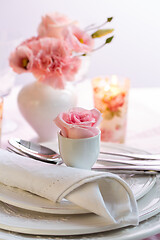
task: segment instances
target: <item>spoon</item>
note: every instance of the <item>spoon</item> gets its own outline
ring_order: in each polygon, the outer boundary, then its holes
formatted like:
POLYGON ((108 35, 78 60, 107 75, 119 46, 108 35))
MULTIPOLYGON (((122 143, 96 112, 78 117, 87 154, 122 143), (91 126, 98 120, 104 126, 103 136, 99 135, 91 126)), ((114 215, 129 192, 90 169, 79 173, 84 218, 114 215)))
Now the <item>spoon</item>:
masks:
POLYGON ((30 141, 23 140, 18 138, 13 138, 8 140, 8 143, 16 149, 26 154, 35 158, 36 159, 45 160, 43 161, 53 162, 54 159, 55 163, 57 163, 59 161, 60 155, 53 150, 51 149, 36 143, 34 143, 30 141))

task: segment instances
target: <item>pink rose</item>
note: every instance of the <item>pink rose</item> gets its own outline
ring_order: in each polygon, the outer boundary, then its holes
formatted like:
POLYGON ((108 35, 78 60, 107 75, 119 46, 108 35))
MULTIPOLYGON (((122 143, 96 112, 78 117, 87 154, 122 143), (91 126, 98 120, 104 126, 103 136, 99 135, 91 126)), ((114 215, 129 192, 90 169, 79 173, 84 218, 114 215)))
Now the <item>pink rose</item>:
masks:
POLYGON ((97 109, 88 110, 78 107, 68 110, 70 111, 68 112, 60 113, 54 121, 56 124, 61 130, 62 137, 63 136, 69 138, 75 139, 80 138, 87 138, 95 136, 98 134, 99 134, 99 130, 97 127, 102 119, 101 114, 97 109))

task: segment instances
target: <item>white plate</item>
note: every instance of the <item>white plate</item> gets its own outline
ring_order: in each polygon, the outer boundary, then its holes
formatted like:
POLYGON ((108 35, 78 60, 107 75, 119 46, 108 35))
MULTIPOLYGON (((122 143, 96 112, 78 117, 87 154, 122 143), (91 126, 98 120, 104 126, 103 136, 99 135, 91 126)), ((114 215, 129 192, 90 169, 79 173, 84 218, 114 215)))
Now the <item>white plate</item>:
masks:
MULTIPOLYGON (((59 203, 54 204, 53 202, 46 199, 20 189, 15 188, 7 186, 0 184, 0 201, 7 203, 14 206, 29 210, 40 212, 58 214, 81 214, 88 213, 88 211, 77 206, 77 205, 73 204, 66 200, 65 199, 59 203)), ((140 199, 142 197, 152 188, 156 181, 156 176, 151 175, 145 176, 135 176, 131 177, 123 174, 121 177, 129 184, 135 195, 136 199, 140 199)), ((103 149, 113 151, 117 151, 115 150, 121 148, 121 151, 126 151, 126 147, 122 145, 116 144, 116 149, 114 144, 103 144, 103 149)), ((129 149, 127 148, 128 151, 141 152, 139 151, 134 149, 134 150, 130 148, 129 149)))
MULTIPOLYGON (((107 226, 106 219, 101 217, 94 214, 68 215, 59 215, 45 214, 29 211, 14 207, 5 203, 0 202, 0 228, 6 230, 13 231, 21 233, 39 235, 61 235, 61 236, 85 234, 102 232, 111 230, 113 226, 107 226)), ((155 215, 160 212, 160 197, 159 182, 154 185, 154 187, 150 190, 151 191, 138 201, 138 205, 139 211, 140 221, 147 219, 155 215)), ((112 231, 101 234, 105 239, 114 239, 118 240, 123 239, 123 240, 128 239, 124 237, 126 231, 128 232, 132 231, 136 236, 137 232, 137 228, 141 231, 141 235, 144 234, 140 227, 134 227, 130 226, 130 227, 112 231)), ((120 224, 117 228, 121 227, 120 224)), ((137 238, 131 238, 135 240, 137 238)), ((96 236, 99 237, 98 233, 96 236)), ((94 239, 93 237, 90 239, 94 239)))
MULTIPOLYGON (((156 181, 156 177, 154 176, 133 176, 132 178, 128 175, 123 174, 123 175, 120 176, 127 182, 128 182, 134 193, 137 200, 144 196, 144 195, 150 191, 150 190, 154 185, 156 181)), ((147 152, 142 150, 130 147, 127 146, 123 144, 111 143, 101 142, 101 151, 103 150, 107 152, 119 152, 138 153, 147 153, 147 152)), ((119 165, 116 163, 111 163, 107 162, 106 165, 110 166, 111 165, 119 165)), ((110 156, 110 158, 117 159, 117 156, 110 156)), ((103 157, 105 156, 104 154, 103 157)), ((103 164, 105 165, 104 162, 103 164)))

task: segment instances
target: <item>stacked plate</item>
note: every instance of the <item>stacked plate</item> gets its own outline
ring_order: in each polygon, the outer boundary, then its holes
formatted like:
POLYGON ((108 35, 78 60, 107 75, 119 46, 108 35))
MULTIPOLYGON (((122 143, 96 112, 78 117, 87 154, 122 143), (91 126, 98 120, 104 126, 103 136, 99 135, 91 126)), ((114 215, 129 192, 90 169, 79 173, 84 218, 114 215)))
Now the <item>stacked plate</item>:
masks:
MULTIPOLYGON (((160 211, 160 198, 159 179, 154 175, 136 175, 132 176, 124 175, 120 176, 127 181, 134 193, 138 203, 140 222, 148 219, 147 222, 140 223, 140 225, 136 227, 129 227, 112 231, 107 231, 108 226, 107 226, 104 218, 88 212, 85 210, 65 200, 60 203, 54 204, 50 201, 25 191, 16 188, 8 187, 0 183, 0 229, 0 236, 4 239, 22 239, 20 240, 29 239, 35 239, 35 235, 42 235, 39 237, 37 236, 36 239, 55 239, 54 235, 62 237, 56 237, 56 239, 82 239, 82 237, 74 236, 77 235, 91 234, 85 237, 91 239, 112 239, 114 240, 141 239, 150 235, 157 233, 160 226, 157 215, 160 211)), ((107 144, 103 144, 102 148, 106 150, 116 151, 117 150, 133 152, 137 152, 138 150, 122 146, 123 145, 107 144)), ((45 144, 50 148, 52 144, 45 144)))

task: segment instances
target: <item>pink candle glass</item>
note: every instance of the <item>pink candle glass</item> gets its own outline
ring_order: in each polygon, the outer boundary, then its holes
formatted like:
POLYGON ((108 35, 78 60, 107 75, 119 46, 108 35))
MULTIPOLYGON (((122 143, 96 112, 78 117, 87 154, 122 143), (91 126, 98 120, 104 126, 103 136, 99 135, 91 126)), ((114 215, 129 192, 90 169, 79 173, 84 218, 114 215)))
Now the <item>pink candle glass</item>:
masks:
POLYGON ((104 141, 111 142, 124 143, 125 139, 126 131, 127 119, 127 115, 128 97, 130 82, 127 78, 121 79, 116 76, 112 76, 110 77, 103 77, 105 78, 99 77, 95 78, 92 82, 93 90, 94 104, 95 106, 102 114, 103 119, 100 126, 101 132, 101 140, 104 141))

